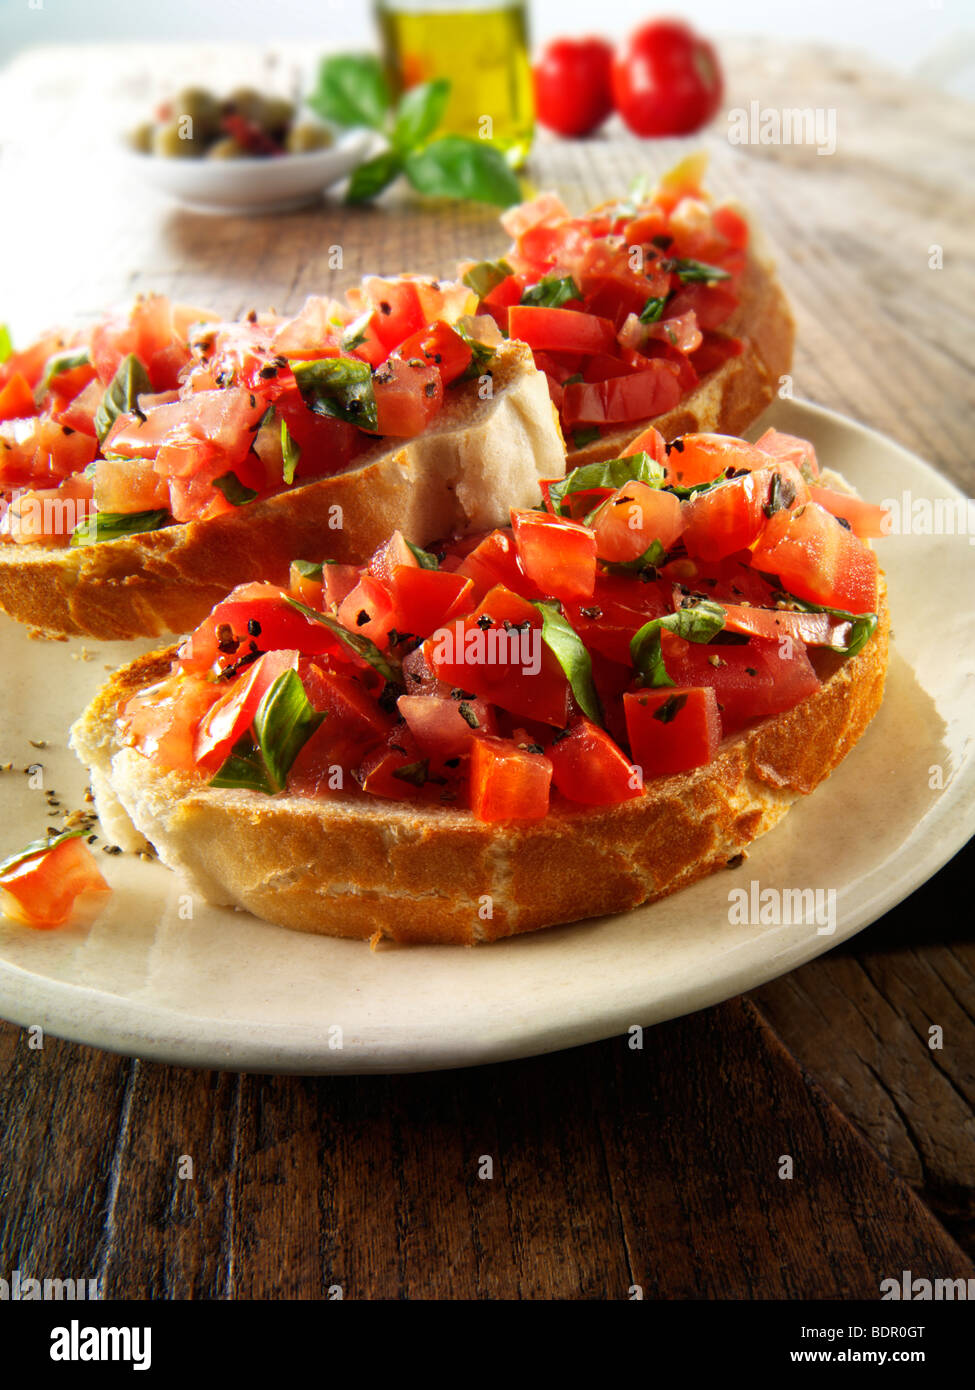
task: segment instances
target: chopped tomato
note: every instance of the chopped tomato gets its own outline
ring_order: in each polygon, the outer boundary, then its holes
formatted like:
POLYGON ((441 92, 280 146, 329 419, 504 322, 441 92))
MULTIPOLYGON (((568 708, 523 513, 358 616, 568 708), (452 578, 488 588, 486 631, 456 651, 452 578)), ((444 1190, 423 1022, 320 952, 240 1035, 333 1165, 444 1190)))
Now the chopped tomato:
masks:
POLYGON ((474 740, 471 749, 471 808, 478 819, 489 822, 526 821, 542 819, 547 814, 553 770, 551 761, 543 754, 523 749, 502 739, 487 737, 474 740))
POLYGON ((565 736, 556 735, 545 751, 551 763, 554 784, 561 793, 570 800, 588 805, 612 805, 641 795, 642 784, 628 758, 604 730, 585 717, 580 717, 572 722, 565 736))
POLYGON ((226 690, 201 719, 194 742, 194 755, 198 766, 208 771, 217 771, 229 755, 235 743, 251 726, 262 699, 278 677, 289 670, 297 670, 299 658, 297 650, 266 652, 228 686, 226 690))
POLYGON ((343 766, 350 770, 358 765, 365 751, 390 733, 394 724, 392 716, 380 707, 373 693, 367 691, 359 680, 316 660, 302 659, 298 669, 308 700, 316 710, 326 714, 326 719, 315 736, 320 750, 327 749, 330 763, 343 766))
POLYGON ((661 645, 667 673, 680 686, 708 686, 716 692, 724 733, 730 733, 757 719, 786 711, 817 689, 820 684, 802 643, 752 637, 743 645, 690 643, 664 630, 661 645))
POLYGON ((473 598, 479 602, 487 592, 499 584, 528 598, 542 598, 543 591, 528 579, 520 565, 517 549, 512 532, 507 529, 493 531, 466 555, 455 572, 472 579, 474 587, 473 598))
POLYGON ((592 522, 598 556, 603 560, 619 563, 630 562, 643 555, 655 540, 665 549, 669 550, 679 537, 684 525, 679 501, 673 494, 652 488, 640 481, 631 481, 613 493, 599 509, 592 522))
POLYGON ((368 574, 363 574, 358 583, 343 600, 339 608, 338 620, 345 628, 368 638, 384 650, 388 647, 390 634, 396 625, 397 615, 392 596, 388 588, 380 581, 368 574))
POLYGON ((96 438, 94 419, 104 394, 104 387, 97 377, 92 380, 57 413, 58 422, 63 426, 80 431, 96 438))
POLYGON ((413 437, 423 432, 440 410, 443 398, 443 383, 436 365, 422 363, 418 357, 407 361, 397 356, 391 356, 373 375, 373 387, 376 404, 378 434, 404 438, 413 437))
POLYGON ((385 279, 378 277, 368 277, 363 281, 362 293, 376 315, 377 332, 389 353, 408 338, 422 329, 427 321, 419 296, 416 283, 404 277, 397 279, 385 279))
POLYGON ((596 577, 596 538, 591 529, 573 521, 544 512, 511 508, 511 515, 514 539, 520 565, 529 580, 542 592, 570 601, 587 598, 592 594, 596 577))
POLYGON ((666 462, 668 482, 685 488, 711 482, 729 469, 749 471, 768 466, 768 457, 763 452, 739 439, 717 434, 685 434, 671 445, 666 462))
POLYGON ((876 553, 820 505, 811 502, 796 510, 777 512, 769 521, 752 554, 751 563, 762 572, 777 575, 784 589, 807 601, 856 613, 876 612, 878 601, 878 567, 876 553))
POLYGON ((406 694, 398 699, 397 707, 424 755, 443 760, 463 755, 469 751, 472 738, 498 732, 491 706, 477 698, 465 699, 448 696, 406 694))
POLYGON ((123 359, 130 354, 135 355, 145 367, 155 390, 167 390, 178 386, 181 371, 192 361, 190 351, 185 341, 176 333, 172 307, 164 296, 151 295, 139 299, 127 313, 109 316, 97 325, 91 335, 91 358, 98 375, 104 385, 109 384, 123 359))
POLYGON ((169 490, 165 480, 156 473, 151 461, 142 459, 110 459, 97 460, 94 471, 94 499, 99 509, 111 513, 124 513, 157 510, 167 511, 169 506, 169 490))
POLYGON ((0 390, 0 421, 24 418, 34 415, 36 411, 32 389, 23 374, 19 371, 13 373, 0 390))
POLYGON ((813 646, 844 646, 850 637, 851 623, 827 613, 797 611, 780 608, 768 608, 723 604, 725 611, 725 630, 762 637, 776 641, 783 637, 813 646))
POLYGON ((644 451, 655 462, 666 465, 668 459, 666 442, 658 430, 654 426, 650 426, 632 439, 627 448, 628 454, 636 454, 644 451))
POLYGON ((789 462, 802 471, 814 477, 820 473, 814 446, 809 441, 769 428, 756 443, 755 448, 777 459, 789 462))
MULTIPOLYGON (((289 589, 295 597, 308 606, 319 610, 323 610, 324 579, 303 574, 293 561, 289 573, 289 589)), ((323 574, 325 568, 323 564, 323 574)))
POLYGON ((398 632, 424 637, 474 607, 473 582, 463 575, 422 568, 414 565, 396 565, 392 578, 392 594, 396 611, 398 632))
POLYGON ((877 504, 868 503, 855 496, 831 489, 811 485, 809 492, 810 498, 836 517, 847 521, 854 534, 861 538, 881 538, 887 535, 890 529, 890 512, 877 504))
POLYGON ((508 330, 510 337, 526 342, 532 348, 590 353, 610 350, 615 342, 615 325, 608 319, 569 309, 518 305, 508 309, 508 330))
POLYGON ((131 746, 166 770, 192 771, 196 765, 194 748, 197 729, 200 721, 220 694, 219 687, 196 675, 175 675, 136 693, 124 706, 119 715, 119 726, 125 743, 131 746))
POLYGON ((571 383, 564 388, 563 417, 568 426, 583 424, 593 425, 626 423, 655 417, 670 411, 679 403, 681 391, 676 368, 664 359, 648 359, 645 369, 599 383, 571 383))
POLYGON ((775 505, 780 508, 794 508, 808 500, 808 490, 799 472, 791 465, 783 463, 776 467, 765 467, 721 483, 695 494, 682 504, 684 523, 683 541, 689 555, 710 561, 719 560, 750 547, 756 540, 766 525, 774 491, 775 505))
POLYGON ((679 687, 625 692, 623 699, 628 736, 634 763, 641 771, 644 780, 688 771, 710 762, 716 754, 721 738, 721 719, 714 690, 709 687, 679 687))
MULTIPOLYGON (((0 904, 6 915, 26 925, 41 929, 53 929, 66 924, 84 908, 86 895, 104 895, 112 891, 99 870, 91 850, 80 836, 58 842, 52 849, 33 855, 0 875, 0 904)), ((91 909, 95 904, 89 899, 87 906, 91 909)))
POLYGON ((465 372, 471 363, 472 349, 460 334, 443 322, 438 322, 406 339, 399 348, 398 355, 408 362, 416 358, 437 368, 444 388, 448 386, 465 372))
POLYGON ((280 587, 262 583, 247 583, 236 588, 185 641, 180 649, 180 663, 185 671, 207 672, 219 659, 222 666, 230 666, 248 654, 252 645, 260 651, 296 648, 305 654, 342 651, 340 641, 324 626, 309 619, 288 604, 280 587))

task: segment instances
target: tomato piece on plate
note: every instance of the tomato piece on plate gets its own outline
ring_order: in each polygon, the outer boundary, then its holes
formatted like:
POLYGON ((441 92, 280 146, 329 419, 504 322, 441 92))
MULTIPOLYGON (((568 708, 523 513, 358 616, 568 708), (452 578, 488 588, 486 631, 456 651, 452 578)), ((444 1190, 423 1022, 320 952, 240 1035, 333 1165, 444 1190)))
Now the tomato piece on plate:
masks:
MULTIPOLYGON (((0 905, 6 915, 26 925, 41 929, 53 929, 66 924, 85 905, 79 901, 89 894, 102 896, 109 893, 111 889, 99 870, 94 855, 80 836, 57 843, 52 849, 34 855, 0 875, 0 905)), ((89 900, 88 907, 94 907, 94 902, 89 900)))
POLYGON ((393 571, 392 590, 397 620, 396 625, 399 632, 424 637, 474 607, 473 582, 463 575, 421 568, 415 564, 396 566, 393 571))
POLYGON ((220 694, 219 687, 195 675, 169 677, 137 693, 125 705, 119 715, 119 724, 123 734, 123 741, 166 770, 192 771, 196 765, 194 749, 196 733, 199 723, 220 694))
POLYGON ((754 446, 734 437, 710 433, 692 433, 683 436, 672 444, 666 462, 668 483, 686 487, 712 482, 728 469, 750 471, 768 466, 768 456, 754 446))
POLYGON ((460 700, 445 696, 408 694, 400 697, 397 703, 398 712, 405 720, 423 755, 442 761, 467 754, 473 738, 497 733, 496 722, 491 707, 479 698, 460 700))
POLYGON ((384 650, 388 647, 389 634, 396 625, 397 616, 392 596, 388 588, 380 581, 367 573, 362 575, 357 585, 347 595, 339 606, 338 620, 347 630, 366 636, 384 650))
POLYGON ((680 401, 681 389, 676 366, 661 358, 647 359, 645 368, 631 374, 596 383, 572 383, 564 387, 563 417, 569 427, 579 424, 593 425, 623 423, 657 417, 674 408, 680 401))
POLYGON ((596 577, 596 538, 591 529, 576 522, 544 512, 511 508, 511 515, 514 539, 521 568, 529 579, 540 591, 569 601, 583 599, 592 595, 596 577))
POLYGON ((664 550, 669 550, 681 534, 684 524, 679 500, 671 493, 652 488, 640 481, 631 481, 615 492, 603 503, 592 522, 598 557, 616 563, 630 562, 644 554, 654 541, 659 541, 664 550))
POLYGON ((443 399, 443 382, 436 366, 423 363, 418 357, 408 361, 393 355, 374 372, 372 381, 376 404, 377 422, 376 433, 385 436, 408 438, 421 434, 440 410, 443 399))
POLYGON ((612 805, 642 795, 642 784, 629 759, 606 732, 587 718, 581 717, 572 722, 565 736, 556 736, 546 750, 553 769, 553 781, 558 790, 570 800, 588 805, 612 805))
POLYGON ((714 690, 707 687, 670 687, 626 692, 623 697, 626 724, 634 766, 641 768, 644 783, 656 777, 685 772, 708 763, 714 758, 721 740, 722 726, 714 690))
POLYGON ((488 823, 541 820, 548 813, 553 767, 547 756, 520 748, 510 741, 492 737, 475 739, 471 747, 470 772, 470 792, 471 808, 478 819, 488 823))
POLYGON ((719 560, 750 547, 760 535, 769 519, 767 513, 774 486, 777 505, 786 509, 798 507, 808 500, 808 489, 801 475, 792 465, 783 463, 777 467, 765 467, 718 484, 682 502, 684 524, 683 540, 689 555, 709 561, 719 560))
POLYGON ((857 497, 833 489, 811 486, 809 492, 811 499, 836 517, 846 520, 855 535, 861 538, 882 538, 889 534, 891 520, 889 511, 878 504, 869 503, 857 497))
POLYGON ((441 320, 431 326, 413 335, 403 342, 398 351, 398 355, 407 361, 418 359, 437 368, 444 388, 448 386, 465 372, 470 365, 472 357, 472 349, 460 334, 441 320))
POLYGON ((876 554, 848 528, 817 503, 810 502, 795 512, 781 511, 772 516, 752 553, 751 564, 762 572, 776 575, 787 591, 806 601, 855 613, 876 612, 878 603, 878 566, 876 554))
POLYGON ((616 326, 608 319, 570 309, 517 305, 508 310, 508 331, 511 338, 523 341, 534 349, 564 350, 590 354, 600 351, 611 351, 615 345, 616 326))
POLYGON ((756 443, 754 447, 774 458, 788 462, 814 476, 818 476, 819 470, 815 448, 809 441, 769 428, 756 443))
POLYGON ((278 677, 289 670, 297 670, 299 658, 298 650, 278 650, 262 656, 235 678, 200 720, 194 740, 194 756, 198 766, 207 772, 216 772, 230 754, 235 743, 250 728, 262 699, 278 677))
POLYGON ((0 390, 0 421, 25 418, 32 416, 36 413, 33 392, 22 372, 14 372, 0 390))
POLYGON ((665 631, 661 636, 663 658, 668 674, 680 686, 707 686, 715 691, 724 732, 731 733, 757 719, 784 712, 815 691, 820 685, 803 643, 775 641, 754 637, 743 645, 690 643, 665 631))

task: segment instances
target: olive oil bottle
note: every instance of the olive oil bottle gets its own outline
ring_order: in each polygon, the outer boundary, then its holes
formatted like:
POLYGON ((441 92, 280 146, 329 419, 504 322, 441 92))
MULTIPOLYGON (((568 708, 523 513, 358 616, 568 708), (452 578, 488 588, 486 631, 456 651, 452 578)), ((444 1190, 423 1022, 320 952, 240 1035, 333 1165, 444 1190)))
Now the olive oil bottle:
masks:
POLYGON ((377 0, 376 6, 389 80, 395 94, 438 77, 451 81, 451 93, 441 131, 485 139, 499 148, 514 167, 519 167, 530 149, 534 127, 534 105, 524 0, 377 0))

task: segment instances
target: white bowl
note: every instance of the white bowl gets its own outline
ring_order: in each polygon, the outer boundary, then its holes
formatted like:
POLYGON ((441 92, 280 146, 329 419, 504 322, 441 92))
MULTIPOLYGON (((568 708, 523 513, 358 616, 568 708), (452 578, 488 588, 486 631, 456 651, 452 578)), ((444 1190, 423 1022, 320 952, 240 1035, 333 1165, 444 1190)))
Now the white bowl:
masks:
POLYGON ((199 212, 230 215, 246 215, 289 210, 315 202, 325 189, 349 173, 366 154, 374 136, 367 130, 346 131, 328 148, 296 154, 229 159, 179 158, 140 153, 124 147, 120 154, 129 172, 185 206, 199 212))

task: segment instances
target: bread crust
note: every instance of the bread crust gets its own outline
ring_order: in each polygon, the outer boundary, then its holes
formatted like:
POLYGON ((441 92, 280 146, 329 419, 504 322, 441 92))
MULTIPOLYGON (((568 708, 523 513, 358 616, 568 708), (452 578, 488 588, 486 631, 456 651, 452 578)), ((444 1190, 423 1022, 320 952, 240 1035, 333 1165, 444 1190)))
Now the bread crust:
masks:
POLYGON ((141 755, 116 743, 115 726, 119 702, 167 672, 175 648, 145 656, 118 671, 72 728, 72 747, 92 770, 96 802, 106 831, 134 849, 145 835, 168 866, 186 873, 195 889, 211 902, 243 908, 269 921, 307 932, 353 938, 385 937, 402 943, 475 944, 630 908, 665 897, 726 865, 752 841, 775 825, 799 796, 810 793, 849 754, 881 704, 887 666, 889 617, 883 582, 877 631, 861 652, 844 663, 827 651, 816 654, 824 683, 798 706, 725 740, 716 758, 704 768, 652 782, 643 797, 613 807, 573 809, 564 801, 543 822, 488 826, 465 811, 388 802, 362 793, 315 799, 212 789, 184 774, 160 773, 141 755))
POLYGON ((715 432, 738 436, 758 417, 776 395, 780 377, 791 369, 796 324, 773 264, 752 230, 753 243, 742 278, 739 306, 722 330, 742 339, 744 351, 701 379, 697 387, 669 413, 640 423, 623 425, 583 448, 568 450, 567 470, 590 463, 626 455, 628 444, 652 423, 668 441, 690 432, 715 432))
POLYGON ((34 545, 0 545, 0 610, 46 633, 115 640, 191 630, 238 583, 257 579, 284 584, 293 557, 361 562, 398 527, 418 545, 463 530, 485 530, 507 522, 508 505, 533 506, 540 500, 539 478, 563 475, 564 445, 543 374, 537 373, 530 350, 520 342, 501 343, 492 362, 493 397, 481 401, 476 380, 452 394, 436 429, 391 448, 385 442, 354 468, 213 518, 83 547, 62 550, 34 545))

